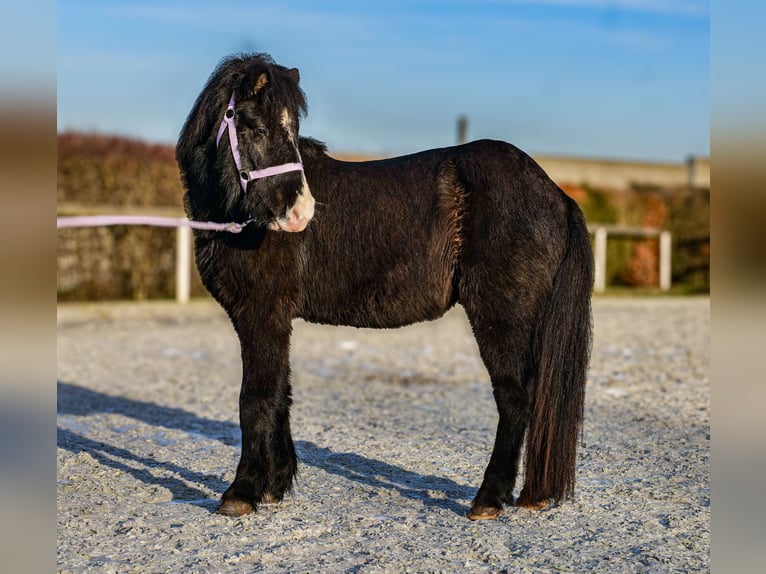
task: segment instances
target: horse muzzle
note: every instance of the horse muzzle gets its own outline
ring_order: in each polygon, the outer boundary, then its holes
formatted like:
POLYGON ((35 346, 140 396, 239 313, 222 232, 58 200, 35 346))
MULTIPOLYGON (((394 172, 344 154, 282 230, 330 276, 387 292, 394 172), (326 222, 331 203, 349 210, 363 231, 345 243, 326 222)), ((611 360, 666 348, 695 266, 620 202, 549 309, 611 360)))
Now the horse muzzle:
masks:
POLYGON ((294 205, 287 211, 284 217, 278 218, 267 225, 270 230, 292 232, 299 232, 303 231, 314 216, 315 201, 306 185, 298 196, 298 198, 294 205))

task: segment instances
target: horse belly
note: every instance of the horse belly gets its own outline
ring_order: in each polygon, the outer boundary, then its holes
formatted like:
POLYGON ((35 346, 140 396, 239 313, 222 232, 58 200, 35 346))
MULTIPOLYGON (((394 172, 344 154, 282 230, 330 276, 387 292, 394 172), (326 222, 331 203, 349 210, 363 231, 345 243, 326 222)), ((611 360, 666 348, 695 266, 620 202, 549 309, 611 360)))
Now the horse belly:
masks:
POLYGON ((304 292, 304 309, 301 315, 305 320, 319 323, 370 328, 394 328, 441 317, 454 303, 456 298, 453 292, 452 273, 446 269, 440 269, 438 265, 419 265, 414 262, 410 265, 402 264, 360 277, 351 272, 345 274, 340 270, 320 286, 314 285, 315 289, 304 292))

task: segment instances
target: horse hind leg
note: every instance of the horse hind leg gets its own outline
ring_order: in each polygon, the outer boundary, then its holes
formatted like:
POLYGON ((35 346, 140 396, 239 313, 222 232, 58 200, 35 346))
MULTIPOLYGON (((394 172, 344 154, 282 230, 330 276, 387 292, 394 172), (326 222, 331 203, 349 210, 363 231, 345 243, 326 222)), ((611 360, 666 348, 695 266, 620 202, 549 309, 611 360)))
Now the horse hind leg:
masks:
POLYGON ((466 307, 486 367, 489 372, 499 416, 495 445, 483 482, 473 502, 468 518, 477 519, 495 518, 501 511, 504 504, 511 504, 522 444, 526 443, 525 462, 525 481, 516 505, 538 511, 572 496, 574 490, 577 444, 582 428, 584 393, 590 342, 590 306, 589 277, 573 280, 568 261, 549 288, 509 291, 527 295, 505 298, 487 297, 483 300, 495 302, 492 308, 484 311, 466 307))
POLYGON ((494 519, 502 512, 503 506, 513 504, 514 500, 513 495, 521 448, 529 417, 529 402, 526 391, 515 384, 501 380, 493 384, 493 392, 498 409, 499 417, 493 451, 480 488, 472 503, 468 516, 472 520, 494 519))
POLYGON ((499 417, 493 451, 481 485, 467 516, 473 520, 494 519, 502 512, 503 506, 514 503, 513 491, 516 481, 521 451, 531 412, 533 375, 530 366, 535 323, 528 321, 529 303, 507 301, 501 305, 486 303, 501 300, 493 297, 482 297, 483 303, 478 308, 464 303, 484 363, 489 373, 499 417))

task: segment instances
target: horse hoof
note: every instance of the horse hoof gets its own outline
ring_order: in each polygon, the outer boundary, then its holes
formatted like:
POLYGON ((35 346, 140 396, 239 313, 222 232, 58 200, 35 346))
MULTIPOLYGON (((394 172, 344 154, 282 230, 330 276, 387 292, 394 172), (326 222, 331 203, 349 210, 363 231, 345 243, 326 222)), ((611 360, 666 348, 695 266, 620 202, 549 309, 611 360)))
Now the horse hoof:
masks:
POLYGON ((241 516, 254 512, 254 507, 250 504, 246 502, 232 499, 233 500, 227 500, 222 502, 217 511, 217 513, 228 516, 241 516))
POLYGON ((520 507, 530 510, 546 510, 552 506, 552 501, 547 499, 543 499, 545 500, 535 502, 527 501, 519 501, 517 505, 520 507))
POLYGON ((476 506, 470 509, 467 515, 469 519, 473 521, 480 520, 492 520, 497 518, 502 513, 502 509, 494 507, 476 506))

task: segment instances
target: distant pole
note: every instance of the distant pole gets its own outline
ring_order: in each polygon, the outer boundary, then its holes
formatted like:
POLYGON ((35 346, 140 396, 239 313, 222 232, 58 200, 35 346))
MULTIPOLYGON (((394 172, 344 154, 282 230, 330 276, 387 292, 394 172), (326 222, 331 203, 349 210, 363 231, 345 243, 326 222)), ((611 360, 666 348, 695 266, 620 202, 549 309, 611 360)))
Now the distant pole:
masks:
POLYGON ((695 157, 690 155, 687 159, 687 183, 690 188, 695 187, 696 179, 696 167, 697 163, 695 157))
POLYGON ((188 303, 190 296, 191 286, 190 282, 191 276, 192 244, 192 235, 190 227, 177 227, 176 246, 176 301, 180 303, 188 303))
POLYGON ((607 230, 603 227, 598 227, 595 229, 594 254, 595 264, 594 291, 601 293, 606 290, 606 274, 607 252, 607 230))
POLYGON ((458 144, 463 144, 467 142, 468 120, 467 116, 463 115, 458 117, 457 132, 457 138, 458 144))
POLYGON ((660 234, 660 286, 661 290, 666 291, 671 288, 672 269, 671 264, 671 254, 672 236, 670 231, 662 231, 660 234))

